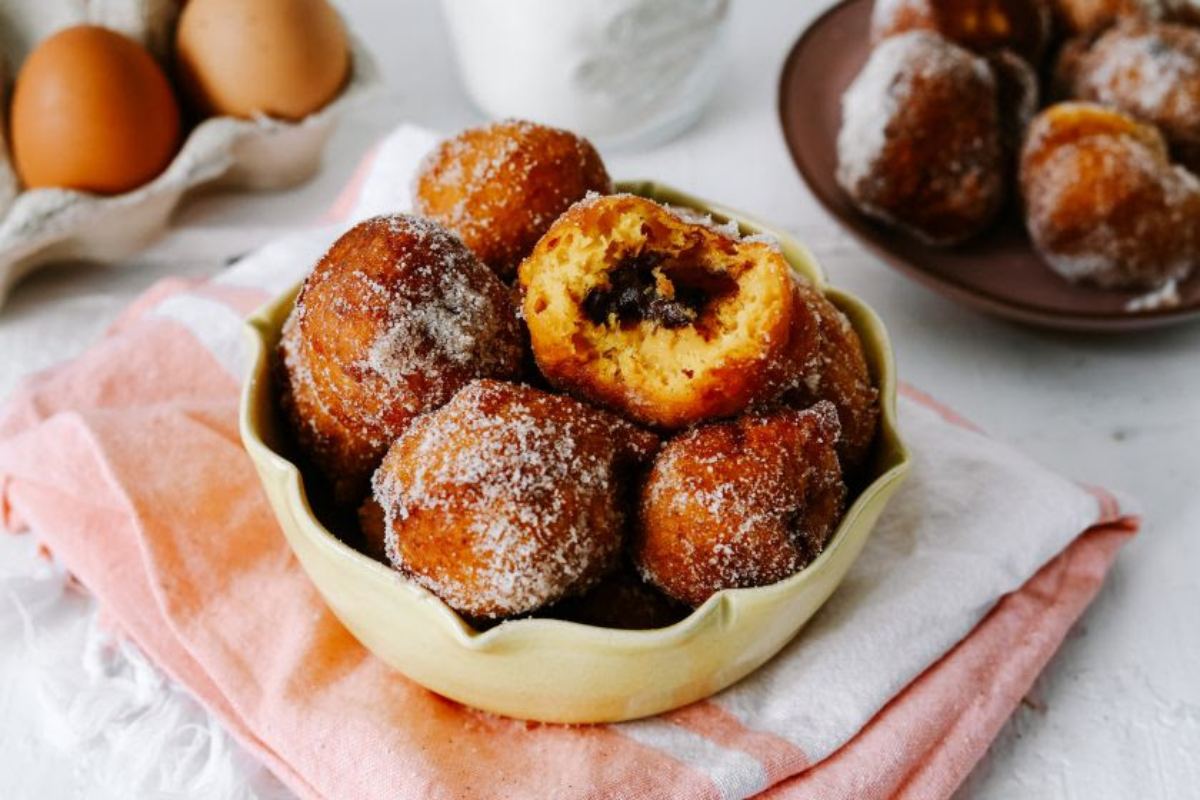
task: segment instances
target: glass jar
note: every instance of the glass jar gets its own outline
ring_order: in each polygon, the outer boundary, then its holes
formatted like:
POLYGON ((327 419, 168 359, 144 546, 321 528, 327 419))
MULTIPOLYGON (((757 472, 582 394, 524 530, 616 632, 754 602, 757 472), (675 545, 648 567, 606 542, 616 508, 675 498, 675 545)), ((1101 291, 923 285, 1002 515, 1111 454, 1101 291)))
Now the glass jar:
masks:
POLYGON ((495 118, 521 118, 570 129, 607 148, 640 147, 668 139, 695 123, 721 77, 729 0, 442 0, 464 85, 473 101, 485 114, 495 118))

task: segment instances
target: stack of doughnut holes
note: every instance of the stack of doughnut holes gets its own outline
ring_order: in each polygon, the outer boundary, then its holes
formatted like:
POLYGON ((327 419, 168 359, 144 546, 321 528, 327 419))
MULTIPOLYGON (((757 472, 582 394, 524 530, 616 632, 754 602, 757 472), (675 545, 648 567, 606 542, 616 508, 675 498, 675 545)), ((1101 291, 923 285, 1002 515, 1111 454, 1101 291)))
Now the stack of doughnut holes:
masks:
POLYGON ((837 528, 850 492, 868 476, 880 405, 862 344, 848 319, 820 289, 792 270, 775 242, 645 198, 615 192, 600 156, 587 141, 569 132, 524 121, 504 121, 465 131, 439 144, 423 162, 414 184, 413 213, 387 215, 360 222, 336 241, 311 271, 283 328, 275 365, 281 408, 312 495, 359 524, 340 536, 433 594, 476 626, 536 614, 610 627, 653 628, 671 624, 721 590, 765 585, 787 578, 817 559, 837 528))

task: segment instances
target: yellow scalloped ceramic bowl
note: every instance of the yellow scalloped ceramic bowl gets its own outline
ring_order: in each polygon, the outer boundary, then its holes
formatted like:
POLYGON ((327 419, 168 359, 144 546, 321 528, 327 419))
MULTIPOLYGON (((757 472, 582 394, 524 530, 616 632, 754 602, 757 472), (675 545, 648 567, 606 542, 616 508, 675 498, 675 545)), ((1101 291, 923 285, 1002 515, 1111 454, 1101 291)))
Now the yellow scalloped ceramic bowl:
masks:
MULTIPOLYGON (((298 468, 281 454, 281 434, 268 363, 294 299, 295 291, 266 306, 250 322, 256 352, 241 403, 242 436, 292 550, 334 613, 369 650, 403 674, 435 692, 474 707, 517 718, 572 723, 619 721, 656 714, 710 696, 754 671, 789 642, 835 590, 862 549, 880 515, 908 469, 909 457, 895 427, 895 379, 893 357, 884 327, 872 310, 853 296, 826 286, 826 294, 848 315, 862 339, 882 397, 882 420, 871 483, 853 501, 825 552, 805 570, 772 586, 722 591, 678 623, 663 629, 635 631, 608 629, 559 620, 534 618, 507 622, 484 632, 474 630, 434 595, 339 541, 312 513, 298 468)), ((804 247, 787 236, 729 211, 650 182, 623 183, 623 190, 709 213, 719 220, 735 219, 746 233, 766 232, 776 237, 792 266, 820 286, 825 278, 804 247)))

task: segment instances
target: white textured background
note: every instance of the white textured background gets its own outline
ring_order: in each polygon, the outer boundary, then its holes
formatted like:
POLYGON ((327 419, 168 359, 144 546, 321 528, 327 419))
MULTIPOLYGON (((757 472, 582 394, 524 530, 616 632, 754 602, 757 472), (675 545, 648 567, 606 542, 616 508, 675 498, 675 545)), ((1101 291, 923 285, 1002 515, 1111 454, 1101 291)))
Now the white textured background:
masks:
MULTIPOLYGON (((771 220, 806 239, 837 283, 858 293, 880 311, 894 336, 902 375, 954 406, 992 432, 1074 478, 1129 491, 1148 509, 1145 531, 1123 551, 1110 582, 960 794, 970 798, 1175 798, 1200 796, 1200 363, 1200 324, 1154 333, 1097 337, 1044 333, 986 319, 951 305, 897 276, 842 235, 808 197, 784 150, 775 114, 777 70, 793 39, 826 2, 739 0, 733 6, 730 68, 701 124, 673 142, 640 154, 605 154, 617 178, 654 177, 771 220)), ((285 797, 279 786, 234 748, 194 705, 130 652, 81 648, 93 614, 89 600, 70 589, 34 556, 30 537, 5 537, 0 549, 0 798, 285 797), (110 713, 97 712, 96 696, 113 700, 110 713)), ((118 267, 51 268, 20 286, 0 315, 0 397, 24 375, 84 348, 130 298, 164 274, 205 274, 287 226, 313 218, 330 202, 368 144, 401 119, 450 131, 479 120, 459 88, 436 2, 343 0, 338 4, 374 53, 392 89, 373 106, 359 109, 334 138, 325 173, 303 189, 278 195, 203 197, 182 209, 172 233, 134 262, 118 267)))

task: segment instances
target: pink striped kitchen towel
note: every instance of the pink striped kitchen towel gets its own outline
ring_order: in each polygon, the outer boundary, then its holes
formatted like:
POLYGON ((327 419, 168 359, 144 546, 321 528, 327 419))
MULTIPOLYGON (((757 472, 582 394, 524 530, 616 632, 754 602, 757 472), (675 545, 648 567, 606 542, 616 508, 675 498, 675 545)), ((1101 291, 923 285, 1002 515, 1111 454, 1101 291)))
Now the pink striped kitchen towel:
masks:
POLYGON ((413 166, 433 140, 425 131, 402 127, 384 142, 336 207, 338 221, 274 243, 208 283, 168 282, 149 291, 93 348, 72 362, 30 379, 0 413, 0 513, 8 530, 32 529, 92 592, 122 632, 208 707, 299 796, 315 798, 745 798, 941 798, 950 794, 974 764, 1097 591, 1120 546, 1138 527, 1111 494, 1079 487, 988 438, 926 396, 908 388, 901 399, 901 425, 915 455, 915 468, 842 587, 793 643, 758 672, 712 699, 660 717, 625 724, 575 727, 521 723, 473 711, 424 690, 386 668, 354 641, 325 607, 285 545, 238 437, 236 414, 244 357, 241 320, 248 312, 301 277, 336 233, 353 220, 383 209, 400 209, 413 166))

